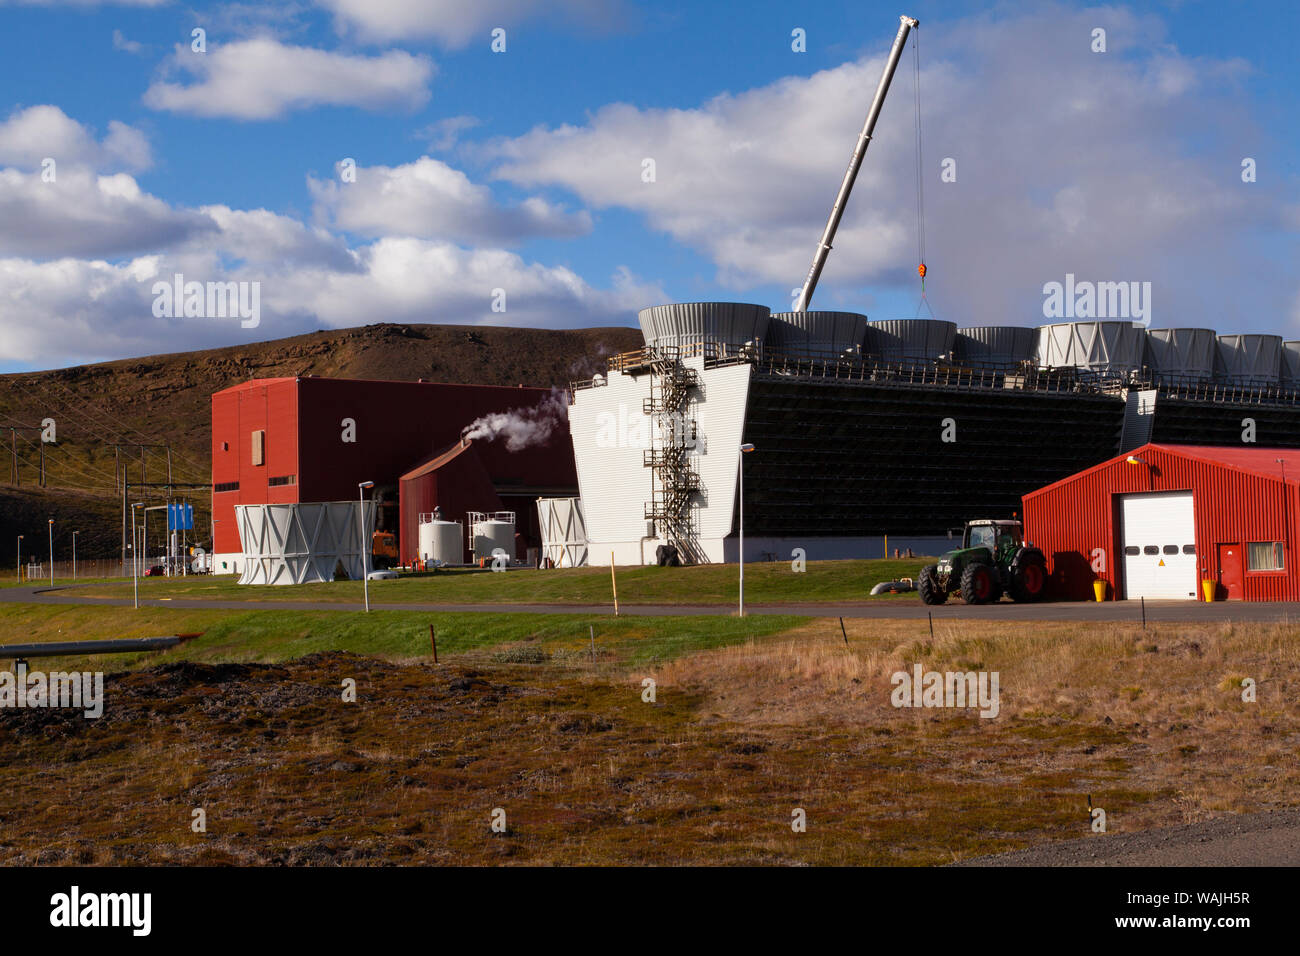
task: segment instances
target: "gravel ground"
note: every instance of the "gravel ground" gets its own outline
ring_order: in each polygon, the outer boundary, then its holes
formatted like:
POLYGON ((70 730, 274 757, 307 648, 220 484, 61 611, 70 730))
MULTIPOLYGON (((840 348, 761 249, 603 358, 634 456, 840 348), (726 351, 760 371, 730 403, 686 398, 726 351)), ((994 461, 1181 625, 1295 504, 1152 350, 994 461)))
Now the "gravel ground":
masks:
POLYGON ((965 866, 1300 866, 1300 809, 1285 809, 1240 815, 1230 815, 1207 821, 1131 834, 1105 834, 1004 854, 974 858, 953 865, 965 866))

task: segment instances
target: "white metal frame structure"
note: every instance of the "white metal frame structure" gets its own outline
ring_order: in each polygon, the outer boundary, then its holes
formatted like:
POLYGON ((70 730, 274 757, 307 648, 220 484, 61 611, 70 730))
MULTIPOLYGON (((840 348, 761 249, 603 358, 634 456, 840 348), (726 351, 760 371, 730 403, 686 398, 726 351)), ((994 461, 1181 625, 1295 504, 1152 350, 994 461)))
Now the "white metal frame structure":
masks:
POLYGON ((542 559, 549 559, 553 567, 578 567, 588 565, 588 544, 585 520, 580 497, 567 498, 538 498, 537 503, 542 546, 542 559))
POLYGON ((282 585, 332 581, 336 567, 340 564, 349 579, 356 580, 364 576, 365 544, 373 531, 376 515, 374 501, 366 501, 362 521, 358 521, 359 501, 237 505, 235 510, 242 551, 242 572, 239 584, 282 585), (367 531, 359 531, 362 523, 367 531))

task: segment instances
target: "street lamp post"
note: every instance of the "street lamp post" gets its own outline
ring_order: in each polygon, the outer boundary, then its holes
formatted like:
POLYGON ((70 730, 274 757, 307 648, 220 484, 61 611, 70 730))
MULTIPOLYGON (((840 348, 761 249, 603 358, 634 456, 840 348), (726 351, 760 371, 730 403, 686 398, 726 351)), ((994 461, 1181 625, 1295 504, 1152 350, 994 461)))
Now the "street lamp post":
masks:
POLYGON ((74 530, 72 533, 72 575, 74 582, 76 579, 76 537, 79 532, 74 530))
POLYGON ((368 587, 368 547, 365 538, 364 505, 364 498, 365 490, 374 486, 374 481, 359 482, 359 529, 360 543, 363 571, 363 589, 365 605, 365 611, 369 612, 368 587))
POLYGON ((21 543, 24 536, 20 534, 17 537, 17 579, 18 583, 21 583, 21 543))
POLYGON ((739 470, 739 599, 738 616, 744 617, 744 530, 743 526, 744 516, 743 467, 743 459, 745 454, 754 451, 755 446, 749 442, 740 445, 740 454, 738 464, 739 470))
POLYGON ((50 582, 51 588, 54 583, 54 561, 52 537, 54 519, 48 519, 49 539, 50 582))

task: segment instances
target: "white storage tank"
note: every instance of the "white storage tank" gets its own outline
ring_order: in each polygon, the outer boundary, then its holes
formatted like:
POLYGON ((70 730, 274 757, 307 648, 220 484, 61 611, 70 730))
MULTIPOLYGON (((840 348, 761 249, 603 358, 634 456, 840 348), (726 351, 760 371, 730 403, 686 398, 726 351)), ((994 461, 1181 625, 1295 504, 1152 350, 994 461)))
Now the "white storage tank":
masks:
POLYGON ((423 561, 430 564, 449 565, 458 565, 463 563, 463 548, 464 534, 461 522, 443 520, 430 514, 420 514, 418 556, 423 561))
POLYGON ((516 524, 514 512, 499 512, 491 513, 469 512, 472 552, 476 563, 483 559, 491 559, 497 549, 504 551, 510 561, 515 558, 515 530, 516 524))

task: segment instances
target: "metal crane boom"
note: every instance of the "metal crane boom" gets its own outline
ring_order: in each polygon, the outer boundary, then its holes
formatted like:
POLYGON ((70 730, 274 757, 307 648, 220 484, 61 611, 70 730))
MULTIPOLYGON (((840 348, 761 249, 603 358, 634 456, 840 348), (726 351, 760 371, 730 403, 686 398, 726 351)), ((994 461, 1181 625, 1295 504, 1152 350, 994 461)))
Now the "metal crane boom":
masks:
POLYGON ((846 204, 873 133, 875 125, 911 29, 920 25, 916 19, 901 15, 900 25, 864 125, 838 193, 827 224, 794 311, 806 311, 825 264, 846 204))

